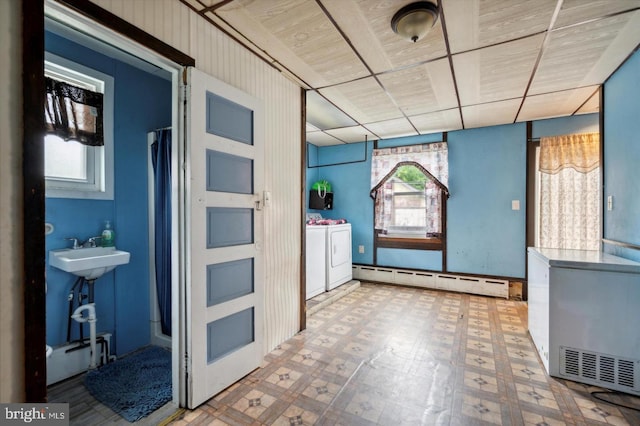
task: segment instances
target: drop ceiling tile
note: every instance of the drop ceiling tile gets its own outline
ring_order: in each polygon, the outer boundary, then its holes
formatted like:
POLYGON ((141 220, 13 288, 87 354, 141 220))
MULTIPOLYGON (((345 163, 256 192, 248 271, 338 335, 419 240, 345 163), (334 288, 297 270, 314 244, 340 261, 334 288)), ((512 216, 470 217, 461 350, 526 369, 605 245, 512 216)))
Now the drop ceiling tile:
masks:
POLYGON ((376 134, 380 139, 384 139, 407 136, 418 135, 418 133, 409 121, 405 117, 397 119, 366 124, 367 129, 376 134))
POLYGON ((322 131, 314 131, 306 133, 306 141, 317 146, 326 146, 333 145, 344 144, 344 142, 322 131))
POLYGON ((402 117, 402 113, 379 84, 373 77, 367 78, 319 90, 320 93, 358 122, 363 123, 402 117))
MULTIPOLYGON (((545 47, 527 95, 541 95, 578 88, 590 88, 602 83, 640 42, 640 21, 639 0, 439 0, 443 8, 436 24, 424 39, 414 44, 403 40, 390 29, 391 16, 410 0, 179 0, 200 12, 214 6, 204 16, 282 72, 283 76, 309 91, 307 110, 310 134, 329 143, 336 142, 316 129, 331 131, 334 136, 360 141, 367 130, 375 135, 411 133, 407 118, 421 134, 464 127, 512 123, 516 108, 530 78, 531 63, 536 61, 535 46, 551 24, 554 13, 558 11, 553 30, 548 33, 545 47), (448 59, 443 29, 446 22, 458 94, 448 59), (458 110, 458 95, 465 110, 458 110), (372 72, 382 88, 377 87, 372 72), (365 131, 357 126, 363 122, 365 131)), ((530 117, 592 112, 598 109, 598 98, 580 94, 579 111, 569 111, 576 102, 563 99, 567 95, 545 96, 553 104, 545 107, 537 97, 529 98, 518 120, 530 117)))
POLYGON ((529 94, 539 94, 603 83, 617 67, 640 42, 640 11, 638 11, 550 32, 549 39, 530 89, 529 94))
POLYGON ((539 51, 544 39, 544 35, 540 34, 515 41, 460 54, 453 56, 454 68, 461 104, 465 106, 512 98, 521 97, 525 92, 537 59, 539 51))
POLYGON ((474 128, 487 126, 491 126, 509 123, 513 123, 521 103, 521 98, 513 99, 485 104, 468 106, 462 108, 465 128, 474 128))
POLYGON ((308 122, 306 122, 306 130, 307 134, 309 132, 319 131, 321 129, 319 129, 315 126, 308 122))
POLYGON ((542 32, 548 29, 556 4, 556 0, 508 0, 442 0, 444 17, 445 17, 451 53, 461 52, 511 40, 542 32))
POLYGON ((324 130, 332 128, 345 127, 356 125, 357 123, 334 105, 316 92, 314 91, 306 91, 306 117, 307 121, 319 129, 324 130))
POLYGON ((198 1, 200 0, 180 0, 190 5, 196 10, 200 11, 205 8, 205 7, 211 5, 208 3, 213 3, 217 2, 214 0, 206 0, 203 2, 198 1))
POLYGON ((382 74, 377 77, 385 89, 407 116, 412 116, 457 106, 457 99, 455 93, 455 88, 448 60, 444 59, 389 73, 382 74))
POLYGON ((594 86, 577 89, 557 92, 546 94, 530 96, 526 98, 522 108, 518 116, 517 121, 524 121, 542 119, 571 115, 579 109, 582 104, 586 101, 598 90, 599 86, 594 86))
POLYGON ((553 28, 558 28, 579 23, 583 23, 594 19, 598 19, 602 17, 640 7, 640 1, 636 0, 592 0, 588 1, 582 0, 563 0, 562 6, 553 28))
POLYGON ((577 112, 576 114, 581 114, 596 113, 600 111, 600 92, 599 90, 591 96, 577 112))
POLYGON ((215 11, 215 14, 221 17, 243 35, 280 62, 284 64, 302 79, 313 87, 335 84, 365 76, 370 73, 349 45, 316 2, 305 0, 268 0, 270 1, 231 2, 215 11))
POLYGON ((446 46, 441 24, 438 20, 428 34, 421 40, 415 43, 403 39, 393 32, 390 25, 392 17, 397 11, 409 2, 406 1, 360 0, 347 1, 343 0, 323 0, 322 3, 371 69, 376 73, 446 56, 446 46))
POLYGON ((326 130, 326 134, 327 133, 347 143, 360 142, 367 140, 377 139, 376 135, 368 131, 362 126, 354 126, 352 127, 326 130))
POLYGON ((419 132, 421 134, 426 134, 446 131, 450 131, 462 129, 462 124, 458 108, 445 110, 409 117, 410 120, 419 132))

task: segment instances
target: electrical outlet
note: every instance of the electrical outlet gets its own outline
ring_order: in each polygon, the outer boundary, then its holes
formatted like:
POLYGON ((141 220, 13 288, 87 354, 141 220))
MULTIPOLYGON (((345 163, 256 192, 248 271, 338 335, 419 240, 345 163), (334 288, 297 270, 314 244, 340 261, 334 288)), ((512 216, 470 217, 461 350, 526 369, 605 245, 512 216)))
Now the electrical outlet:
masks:
POLYGON ((358 248, 358 252, 361 254, 365 253, 365 250, 364 245, 359 245, 358 248))

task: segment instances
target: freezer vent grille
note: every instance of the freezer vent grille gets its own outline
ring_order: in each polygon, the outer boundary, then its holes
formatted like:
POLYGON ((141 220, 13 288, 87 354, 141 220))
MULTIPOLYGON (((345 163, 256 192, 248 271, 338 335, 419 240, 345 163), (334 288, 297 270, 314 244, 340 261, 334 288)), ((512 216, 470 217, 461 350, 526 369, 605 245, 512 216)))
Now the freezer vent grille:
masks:
POLYGON ((600 385, 606 388, 621 390, 625 392, 637 394, 640 392, 640 360, 624 359, 608 354, 603 354, 572 348, 564 347, 560 346, 560 374, 561 376, 581 382, 600 385))

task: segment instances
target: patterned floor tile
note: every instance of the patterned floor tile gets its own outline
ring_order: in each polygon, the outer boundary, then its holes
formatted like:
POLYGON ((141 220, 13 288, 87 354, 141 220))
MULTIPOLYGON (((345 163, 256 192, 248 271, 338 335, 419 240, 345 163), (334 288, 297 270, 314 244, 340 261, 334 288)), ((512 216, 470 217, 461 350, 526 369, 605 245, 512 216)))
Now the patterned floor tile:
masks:
POLYGON ((630 425, 623 417, 619 409, 614 406, 604 403, 597 403, 591 400, 577 397, 575 401, 584 417, 588 419, 600 422, 607 424, 625 426, 630 425))
POLYGON ((489 355, 482 355, 467 353, 465 359, 465 365, 491 371, 495 371, 495 360, 489 355))
POLYGON ((467 335, 471 338, 482 339, 491 340, 491 334, 490 330, 481 328, 474 327, 470 325, 467 330, 467 335))
POLYGON ((539 414, 526 411, 523 411, 522 414, 525 426, 563 426, 567 424, 562 420, 557 419, 539 414))
MULTIPOLYGON (((324 299, 333 302, 307 316, 307 329, 295 335, 266 355, 261 367, 194 410, 186 410, 173 425, 327 425, 363 426, 382 425, 537 425, 639 425, 640 415, 636 412, 597 400, 590 394, 591 386, 549 377, 540 362, 527 330, 527 303, 442 291, 377 284, 363 283, 348 294, 344 289, 340 300, 333 300, 331 294, 324 295, 324 299)), ((71 407, 73 426, 107 411, 96 402, 96 407, 71 407)), ((59 395, 51 391, 56 403, 78 397, 59 395)))
POLYGON ((307 411, 299 407, 293 405, 288 407, 285 412, 272 423, 275 426, 284 426, 307 425, 311 425, 315 424, 318 419, 318 415, 312 412, 307 411))
POLYGON ((469 306, 471 309, 480 310, 487 310, 489 305, 483 302, 482 303, 476 302, 471 302, 470 301, 469 306))
POLYGON ((464 384, 469 388, 477 390, 489 392, 497 394, 498 392, 498 386, 496 377, 490 375, 479 373, 472 371, 465 371, 464 376, 464 384))
POLYGON ((489 329, 490 327, 490 322, 487 320, 482 319, 478 318, 470 318, 469 321, 469 325, 475 328, 480 328, 489 329))
POLYGON ((542 407, 556 410, 560 410, 558 404, 552 391, 533 386, 516 383, 516 387, 519 400, 542 407))
POLYGON ((465 395, 463 395, 462 414, 469 418, 479 420, 491 424, 502 425, 501 407, 500 404, 493 401, 488 400, 465 395))
POLYGON ((523 379, 527 381, 533 381, 541 383, 547 383, 547 378, 542 368, 538 366, 534 366, 533 364, 524 364, 516 362, 511 362, 511 370, 514 378, 523 379))
POLYGON ((336 375, 348 378, 352 375, 357 368, 358 364, 354 362, 347 360, 339 358, 333 358, 324 370, 325 372, 336 375))
POLYGON ((522 362, 537 363, 538 359, 537 355, 534 351, 532 346, 527 347, 523 347, 507 346, 506 349, 509 357, 515 360, 522 362))
POLYGON ((281 367, 273 374, 269 376, 266 380, 268 382, 274 384, 283 388, 290 388, 297 380, 301 378, 303 374, 297 371, 293 370, 283 367, 281 367))
POLYGON ((338 340, 336 337, 327 335, 320 335, 310 341, 312 342, 311 343, 317 346, 319 346, 326 349, 334 347, 338 340))
POLYGON ((482 352, 492 356, 493 352, 493 346, 490 342, 477 340, 471 338, 467 338, 466 342, 466 346, 467 350, 476 351, 482 352))
POLYGON ((266 394, 255 389, 253 389, 231 406, 235 409, 255 419, 256 419, 275 402, 277 398, 268 394, 266 394))
POLYGON ((342 388, 342 386, 328 381, 319 379, 315 379, 303 392, 303 395, 326 404, 330 404, 342 388))

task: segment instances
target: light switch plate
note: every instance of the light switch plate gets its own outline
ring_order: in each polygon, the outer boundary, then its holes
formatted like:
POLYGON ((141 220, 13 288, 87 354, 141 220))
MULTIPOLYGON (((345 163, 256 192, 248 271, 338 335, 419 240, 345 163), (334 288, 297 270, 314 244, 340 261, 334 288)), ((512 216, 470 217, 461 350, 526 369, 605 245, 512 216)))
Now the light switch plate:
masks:
POLYGON ((512 210, 520 210, 520 201, 518 200, 512 200, 512 210))

